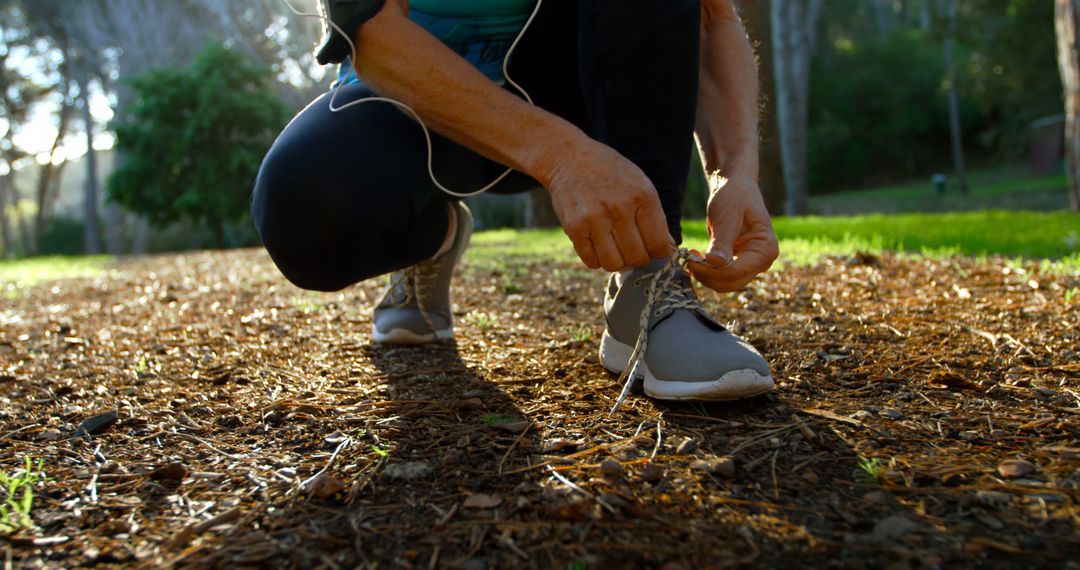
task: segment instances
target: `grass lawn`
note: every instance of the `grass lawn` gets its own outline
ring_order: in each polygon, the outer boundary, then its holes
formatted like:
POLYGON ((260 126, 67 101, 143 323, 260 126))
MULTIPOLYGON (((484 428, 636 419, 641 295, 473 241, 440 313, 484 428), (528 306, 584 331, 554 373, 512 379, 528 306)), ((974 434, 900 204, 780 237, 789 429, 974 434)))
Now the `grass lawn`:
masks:
MULTIPOLYGON (((981 211, 977 212, 819 217, 777 218, 773 223, 781 241, 782 265, 805 265, 814 263, 824 255, 849 255, 857 251, 881 252, 886 250, 942 257, 953 255, 983 256, 996 254, 1008 257, 1048 259, 1047 270, 1080 272, 1080 215, 1064 212, 1028 212, 981 211)), ((493 230, 476 234, 467 255, 471 261, 484 264, 497 264, 504 256, 552 258, 571 261, 576 258, 568 240, 559 229, 545 230, 493 230)), ((701 249, 707 245, 707 230, 703 219, 684 222, 685 246, 701 249)))
POLYGON ((847 215, 876 212, 881 213, 962 211, 992 209, 1052 211, 1067 208, 1066 174, 1041 175, 1033 173, 1025 164, 1013 164, 971 171, 968 175, 969 193, 965 195, 952 188, 940 195, 934 192, 929 177, 901 184, 810 197, 811 213, 824 215, 847 215))
MULTIPOLYGON (((978 211, 950 213, 873 214, 838 217, 813 216, 775 219, 774 224, 781 243, 781 261, 777 267, 811 265, 826 255, 847 256, 859 251, 878 253, 886 250, 939 257, 962 255, 978 257, 989 255, 1045 260, 1045 269, 1057 272, 1080 272, 1080 215, 1064 212, 1041 212, 978 211)), ((519 230, 503 229, 478 232, 474 235, 466 259, 481 267, 499 266, 510 256, 519 261, 531 259, 573 262, 577 256, 560 228, 540 230, 519 230)), ((101 274, 111 258, 107 256, 55 257, 0 262, 0 284, 9 298, 18 290, 40 282, 66 278, 91 277, 101 274)), ((684 221, 685 246, 701 250, 707 246, 707 230, 704 220, 684 221)))
POLYGON ((0 282, 4 287, 5 294, 9 294, 16 289, 24 287, 30 287, 40 282, 66 278, 93 277, 103 273, 106 264, 110 261, 111 256, 51 256, 22 260, 0 261, 0 282))

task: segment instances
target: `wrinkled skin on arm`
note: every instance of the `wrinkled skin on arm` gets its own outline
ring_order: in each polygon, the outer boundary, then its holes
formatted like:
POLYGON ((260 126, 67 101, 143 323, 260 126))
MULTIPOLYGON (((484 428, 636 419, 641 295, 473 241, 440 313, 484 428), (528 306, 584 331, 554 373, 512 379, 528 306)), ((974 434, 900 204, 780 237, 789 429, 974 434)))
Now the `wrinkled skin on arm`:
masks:
POLYGON ((431 129, 489 158, 528 174, 540 182, 549 192, 556 213, 581 260, 589 267, 617 271, 647 264, 651 259, 670 256, 675 250, 655 188, 639 168, 615 150, 595 140, 566 120, 525 102, 496 85, 424 29, 408 19, 408 0, 389 0, 380 12, 357 29, 354 38, 358 51, 353 63, 361 76, 379 93, 409 105, 431 129))
POLYGON ((731 0, 702 0, 701 63, 696 132, 710 187, 707 215, 710 240, 705 263, 690 263, 689 267, 694 276, 705 285, 717 291, 739 290, 760 273, 768 269, 779 254, 778 243, 758 185, 758 138, 757 115, 758 79, 753 51, 731 0))

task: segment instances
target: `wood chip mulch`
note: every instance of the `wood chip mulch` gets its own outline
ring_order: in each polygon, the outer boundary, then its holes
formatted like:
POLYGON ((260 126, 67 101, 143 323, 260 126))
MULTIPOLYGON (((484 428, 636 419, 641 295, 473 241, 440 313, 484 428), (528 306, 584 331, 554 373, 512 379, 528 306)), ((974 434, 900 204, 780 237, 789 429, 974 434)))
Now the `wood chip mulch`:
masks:
POLYGON ((15 474, 29 457, 42 460, 48 481, 36 489, 32 528, 0 537, 0 563, 23 568, 110 566, 353 568, 693 568, 743 565, 923 568, 1003 566, 1077 567, 1080 556, 1080 275, 1052 275, 999 260, 929 260, 866 255, 768 273, 739 295, 702 294, 711 311, 759 348, 771 362, 779 386, 769 395, 738 403, 661 403, 633 394, 615 415, 607 415, 620 388, 595 357, 603 325, 599 302, 604 276, 572 266, 513 259, 502 265, 466 264, 455 283, 458 344, 423 348, 381 347, 370 343, 370 309, 384 285, 374 280, 331 295, 303 292, 284 281, 263 252, 251 250, 159 256, 118 262, 101 278, 60 281, 9 292, 0 303, 0 472, 15 474))

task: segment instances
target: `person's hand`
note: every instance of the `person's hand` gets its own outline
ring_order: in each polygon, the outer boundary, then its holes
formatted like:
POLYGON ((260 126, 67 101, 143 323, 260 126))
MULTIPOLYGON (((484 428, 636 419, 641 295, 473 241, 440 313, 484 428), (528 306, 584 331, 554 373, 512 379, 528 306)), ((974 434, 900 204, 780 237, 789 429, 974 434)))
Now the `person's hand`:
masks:
POLYGON ((554 167, 546 185, 555 212, 581 260, 590 268, 601 268, 613 272, 646 265, 653 259, 669 257, 674 253, 676 245, 669 232, 663 210, 653 184, 637 166, 610 147, 590 140, 578 148, 566 150, 554 167))
POLYGON ((705 254, 705 263, 688 262, 688 269, 701 283, 714 290, 721 292, 735 291, 746 285, 757 275, 770 267, 779 254, 778 242, 756 180, 749 178, 715 179, 708 205, 708 227, 710 239, 708 250, 705 254))

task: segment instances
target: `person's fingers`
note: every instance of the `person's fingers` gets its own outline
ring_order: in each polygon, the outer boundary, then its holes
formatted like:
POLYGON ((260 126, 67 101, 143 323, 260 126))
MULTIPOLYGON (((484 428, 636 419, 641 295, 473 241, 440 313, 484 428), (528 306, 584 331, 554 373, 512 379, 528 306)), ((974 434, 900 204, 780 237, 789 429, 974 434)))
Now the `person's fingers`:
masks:
POLYGON ((669 258, 675 251, 677 247, 668 228, 666 219, 661 208, 657 206, 639 208, 635 215, 635 221, 649 259, 669 258))
POLYGON ((756 275, 748 275, 732 276, 712 267, 705 265, 692 263, 687 266, 695 278, 708 288, 721 292, 731 292, 739 290, 753 279, 756 275))
POLYGON ((622 260, 626 265, 634 267, 643 267, 648 264, 651 259, 647 251, 637 226, 631 223, 617 224, 612 233, 622 260))
POLYGON ((732 260, 734 255, 735 243, 742 230, 743 221, 742 216, 733 216, 715 215, 710 217, 709 227, 710 231, 710 239, 708 251, 708 255, 724 260, 729 264, 732 260))
POLYGON ((722 266, 693 262, 687 265, 697 279, 707 286, 716 290, 727 291, 736 290, 744 286, 760 273, 768 269, 776 258, 778 253, 775 241, 764 238, 750 240, 745 243, 738 253, 738 257, 732 263, 722 266))
POLYGON ((597 255, 601 267, 610 272, 619 271, 627 267, 620 254, 613 235, 609 232, 598 231, 591 236, 592 243, 597 255))
POLYGON ((600 262, 591 241, 588 237, 570 236, 574 248, 579 257, 586 266, 592 269, 596 269, 600 267, 600 262))

